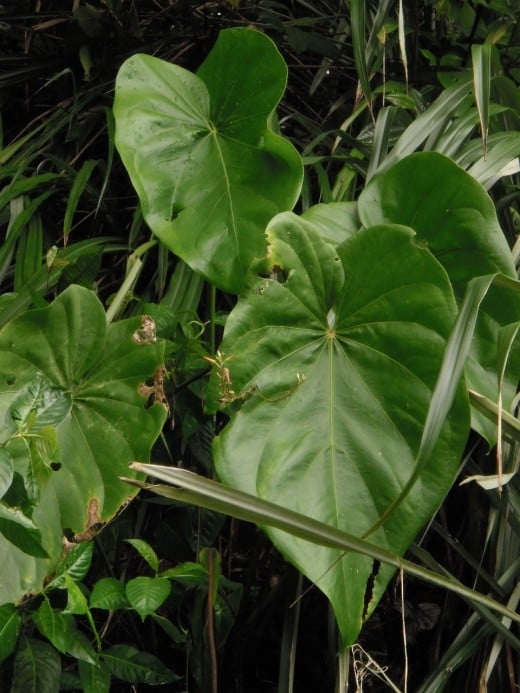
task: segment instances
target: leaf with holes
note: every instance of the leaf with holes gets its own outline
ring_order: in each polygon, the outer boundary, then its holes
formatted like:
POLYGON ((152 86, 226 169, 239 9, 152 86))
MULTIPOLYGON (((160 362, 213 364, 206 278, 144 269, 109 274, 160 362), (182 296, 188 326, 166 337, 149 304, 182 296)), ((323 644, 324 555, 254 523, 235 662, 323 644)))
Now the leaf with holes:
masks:
POLYGON ((28 476, 31 462, 23 437, 52 425, 57 433, 59 462, 45 479, 40 500, 34 509, 33 520, 42 533, 42 543, 50 558, 47 562, 36 563, 4 539, 0 539, 0 548, 10 566, 9 574, 0 586, 0 602, 16 602, 24 593, 41 589, 43 578, 55 569, 61 550, 62 528, 68 528, 82 539, 89 538, 95 525, 110 520, 122 505, 135 494, 117 477, 128 472, 128 463, 135 459, 148 460, 151 446, 159 434, 166 415, 164 408, 158 405, 145 409, 146 401, 138 389, 163 361, 163 347, 159 342, 142 344, 133 338, 140 325, 140 318, 135 318, 108 325, 102 305, 91 291, 72 285, 48 307, 27 312, 6 325, 0 332, 0 411, 5 412, 0 421, 0 439, 12 455, 15 472, 23 477, 28 476))
POLYGON ((147 55, 134 55, 124 63, 117 76, 114 109, 116 124, 116 144, 138 194, 146 222, 163 243, 213 284, 226 291, 240 293, 252 264, 265 255, 264 227, 276 213, 293 208, 300 191, 303 171, 300 157, 288 141, 274 134, 269 125, 269 118, 284 92, 287 78, 287 67, 273 42, 262 32, 241 28, 222 31, 211 52, 196 74, 147 55))
MULTIPOLYGON (((458 387, 455 401, 434 450, 410 492, 379 529, 371 531, 382 514, 398 496, 411 475, 449 331, 456 316, 456 307, 448 277, 431 253, 417 244, 411 229, 393 225, 378 226, 355 233, 336 250, 311 229, 286 213, 274 219, 268 230, 270 263, 286 276, 285 283, 263 279, 241 299, 227 320, 222 350, 228 362, 230 381, 240 408, 214 444, 216 468, 223 482, 311 517, 402 554, 437 507, 453 481, 468 432, 469 409, 464 387, 458 387)), ((318 547, 277 530, 266 529, 279 549, 328 596, 333 606, 345 645, 354 642, 366 617, 371 613, 389 581, 394 569, 375 566, 369 557, 318 547)))

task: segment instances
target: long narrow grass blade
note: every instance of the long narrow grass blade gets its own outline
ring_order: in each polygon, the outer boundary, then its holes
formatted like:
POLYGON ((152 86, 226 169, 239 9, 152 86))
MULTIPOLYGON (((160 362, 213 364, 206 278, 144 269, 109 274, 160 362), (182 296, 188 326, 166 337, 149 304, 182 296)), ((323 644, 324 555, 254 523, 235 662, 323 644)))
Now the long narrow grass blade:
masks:
POLYGON ((405 29, 405 21, 403 5, 403 1, 399 0, 398 21, 398 28, 399 44, 400 52, 405 74, 405 81, 407 85, 409 80, 408 75, 408 66, 406 46, 405 29))
POLYGON ((8 269, 9 265, 14 249, 15 244, 23 230, 36 212, 38 208, 53 192, 52 190, 44 193, 28 203, 23 196, 13 199, 10 204, 11 210, 11 220, 8 226, 5 240, 0 247, 0 284, 1 284, 8 269))
MULTIPOLYGON (((497 404, 493 402, 483 395, 472 390, 468 390, 471 405, 478 411, 483 414, 491 421, 495 423, 498 419, 499 415, 499 408, 497 404)), ((500 413, 502 433, 510 437, 520 443, 520 421, 503 409, 500 413)))
POLYGON ((484 44, 480 45, 473 45, 471 50, 473 69, 473 81, 475 98, 478 110, 481 130, 483 152, 485 157, 487 150, 487 145, 489 125, 490 88, 491 80, 491 52, 492 48, 491 44, 484 44))
POLYGON ((102 247, 103 253, 118 252, 126 250, 126 245, 121 244, 120 239, 113 237, 98 237, 79 242, 59 251, 59 262, 49 269, 45 265, 36 273, 32 279, 15 298, 2 308, 0 315, 0 329, 9 322, 29 308, 35 295, 45 294, 56 285, 63 272, 64 267, 87 254, 94 248, 102 247))
POLYGON ((388 13, 394 3, 394 0, 381 0, 377 4, 377 10, 373 18, 369 36, 366 46, 365 52, 367 64, 371 64, 372 59, 376 51, 378 50, 380 42, 378 37, 382 29, 387 18, 388 13))
POLYGON ((368 67, 365 50, 366 41, 365 37, 366 15, 365 0, 352 0, 351 5, 351 27, 354 58, 361 89, 366 99, 369 109, 372 115, 372 97, 368 67))
MULTIPOLYGON (((445 686, 452 673, 473 655, 482 644, 487 641, 495 629, 491 623, 485 623, 479 627, 480 613, 473 613, 469 618, 428 677, 418 689, 417 693, 428 693, 445 690, 445 686)), ((518 571, 520 558, 511 567, 498 581, 502 587, 510 583, 518 571)))
POLYGON ((470 80, 464 80, 459 84, 445 89, 437 99, 420 115, 410 124, 399 138, 389 155, 382 163, 377 172, 379 172, 390 167, 406 156, 418 150, 436 128, 442 129, 459 106, 465 99, 470 91, 470 80))
MULTIPOLYGON (((484 676, 486 687, 488 683, 501 650, 502 650, 504 642, 504 636, 497 633, 484 670, 484 676)), ((518 582, 508 601, 508 607, 512 610, 516 610, 520 601, 520 582, 518 582)), ((511 620, 504 617, 501 621, 505 628, 509 629, 511 625, 511 620)))
POLYGON ((500 492, 502 489, 502 473, 503 469, 502 450, 502 392, 505 373, 511 350, 516 339, 520 325, 519 323, 504 326, 500 329, 498 337, 497 355, 498 363, 498 395, 497 399, 498 405, 497 428, 497 442, 496 453, 497 465, 498 487, 500 492))
POLYGON ((72 227, 73 218, 77 208, 78 203, 83 193, 94 170, 99 162, 96 160, 86 160, 75 178, 70 191, 64 216, 63 229, 63 233, 64 245, 67 245, 68 240, 72 227))
POLYGON ((150 484, 125 477, 121 479, 140 488, 147 489, 159 495, 185 503, 202 507, 263 526, 272 526, 316 544, 363 554, 393 566, 430 583, 455 592, 465 599, 482 605, 520 623, 520 615, 512 612, 498 602, 465 586, 453 579, 429 570, 398 556, 387 550, 335 528, 278 505, 205 478, 183 469, 133 462, 129 468, 154 477, 181 488, 176 488, 159 484, 150 484))
POLYGON ((46 173, 33 176, 29 178, 20 178, 4 188, 0 191, 0 210, 14 198, 29 193, 34 190, 40 185, 45 185, 55 180, 61 176, 61 174, 51 173, 46 173))
POLYGON ((428 411, 413 472, 397 498, 392 502, 374 525, 364 534, 364 538, 369 536, 386 522, 388 518, 404 500, 416 482, 422 470, 429 459, 436 444, 445 420, 451 407, 455 393, 463 373, 465 363, 471 344, 480 305, 493 282, 499 275, 493 274, 472 279, 468 284, 458 317, 446 345, 441 366, 428 411))
POLYGON ((32 215, 27 226, 18 243, 14 275, 14 291, 17 293, 31 280, 34 275, 41 267, 43 263, 43 228, 40 215, 37 213, 32 215))
MULTIPOLYGON (((520 172, 520 133, 514 132, 507 132, 489 136, 487 143, 487 151, 485 156, 481 156, 475 159, 468 171, 487 191, 502 177, 508 175, 513 175, 520 172)), ((475 151, 475 146, 464 149, 464 155, 458 163, 464 168, 465 159, 471 156, 471 151, 475 151)))
POLYGON ((113 163, 115 148, 115 119, 112 111, 109 107, 105 109, 106 118, 108 147, 107 158, 103 180, 96 207, 96 216, 98 213, 108 185, 113 163))
POLYGON ((379 110, 374 130, 373 145, 371 158, 367 169, 366 182, 368 183, 387 155, 391 128, 398 110, 397 108, 392 106, 379 110))

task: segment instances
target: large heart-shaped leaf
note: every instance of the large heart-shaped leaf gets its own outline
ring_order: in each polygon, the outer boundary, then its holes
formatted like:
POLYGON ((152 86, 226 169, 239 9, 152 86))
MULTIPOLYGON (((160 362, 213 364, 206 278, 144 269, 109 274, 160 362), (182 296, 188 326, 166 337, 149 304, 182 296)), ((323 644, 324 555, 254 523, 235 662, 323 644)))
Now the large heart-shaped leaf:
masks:
MULTIPOLYGON (((240 300, 228 319, 221 355, 227 365, 236 404, 242 405, 214 444, 215 464, 224 482, 359 536, 370 535, 370 541, 402 554, 445 495, 454 478, 468 430, 468 403, 461 386, 432 456, 406 498, 377 531, 370 532, 380 516, 397 497, 411 475, 447 337, 457 311, 447 274, 427 249, 418 246, 409 228, 388 225, 367 229, 351 236, 337 251, 291 213, 276 216, 268 230, 270 263, 287 274, 285 283, 264 279, 240 300)), ((326 593, 332 603, 345 644, 351 644, 388 583, 393 569, 375 567, 370 558, 315 546, 271 528, 268 533, 285 555, 326 593), (374 572, 371 591, 365 587, 374 572)))
POLYGON ((117 478, 127 472, 128 462, 135 459, 148 460, 151 446, 159 434, 165 418, 165 411, 160 405, 145 409, 146 399, 140 392, 140 385, 150 378, 163 359, 163 345, 142 337, 140 317, 108 325, 102 305, 91 291, 72 285, 48 307, 28 312, 6 325, 0 332, 0 442, 6 442, 18 427, 32 435, 55 428, 58 444, 53 466, 60 468, 53 472, 34 452, 17 436, 12 443, 15 472, 28 483, 39 485, 42 495, 34 510, 33 519, 42 532, 43 545, 51 559, 43 561, 32 559, 0 537, 0 554, 9 564, 11 578, 0 585, 0 602, 18 600, 24 593, 41 587, 41 581, 56 563, 60 550, 62 527, 80 535, 97 523, 109 520, 126 500, 135 494, 117 478))
POLYGON ((163 243, 216 286, 239 294, 252 263, 265 255, 264 229, 268 221, 278 212, 292 208, 298 197, 302 180, 302 161, 291 143, 273 133, 268 124, 269 118, 284 92, 288 70, 273 42, 259 31, 237 28, 222 31, 216 44, 196 75, 182 68, 146 55, 134 55, 124 63, 117 77, 114 110, 116 121, 116 144, 138 194, 146 222, 163 243))
MULTIPOLYGON (((499 225, 493 202, 481 185, 449 159, 439 154, 429 152, 411 155, 372 180, 359 198, 358 212, 364 227, 385 223, 404 224, 414 229, 420 242, 430 249, 447 271, 453 285, 456 297, 461 301, 468 282, 474 277, 499 272, 511 277, 516 277, 512 255, 499 225)), ((466 370, 468 386, 493 400, 497 399, 497 342, 500 326, 518 321, 520 312, 518 301, 511 301, 507 289, 493 288, 481 310, 466 370)), ((503 390, 504 406, 509 407, 516 390, 520 361, 516 358, 511 359, 503 390)), ((473 411, 472 425, 492 442, 496 439, 496 431, 485 418, 473 411)))

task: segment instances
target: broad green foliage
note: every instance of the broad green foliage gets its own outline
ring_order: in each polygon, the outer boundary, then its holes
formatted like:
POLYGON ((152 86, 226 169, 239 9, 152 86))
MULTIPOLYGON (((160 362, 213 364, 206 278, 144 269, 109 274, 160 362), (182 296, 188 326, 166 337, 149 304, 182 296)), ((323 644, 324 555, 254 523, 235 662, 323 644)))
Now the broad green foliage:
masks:
POLYGON ((42 544, 48 555, 47 559, 32 558, 23 551, 29 547, 17 541, 15 547, 8 531, 0 540, 2 557, 12 567, 0 584, 0 602, 17 601, 26 592, 40 589, 43 578, 51 572, 61 551, 62 527, 80 536, 96 524, 109 520, 132 494, 118 479, 132 459, 147 460, 151 446, 160 431, 165 415, 160 405, 145 409, 146 399, 138 389, 163 362, 163 347, 152 338, 147 340, 142 335, 140 318, 135 318, 107 326, 104 310, 92 292, 76 286, 64 291, 50 307, 28 312, 8 324, 0 333, 0 408, 3 414, 0 424, 0 442, 13 460, 3 466, 3 479, 12 474, 11 484, 4 484, 3 505, 20 507, 41 531, 42 544))
MULTIPOLYGON (((453 482, 469 430, 469 408, 465 382, 454 382, 454 397, 435 389, 448 338, 466 287, 474 277, 499 273, 514 278, 514 267, 492 203, 480 184, 445 156, 429 152, 407 156, 418 146, 412 130, 445 115, 442 99, 403 134, 387 160, 384 146, 371 163, 371 180, 357 202, 318 205, 299 217, 289 212, 300 185, 293 150, 283 148, 266 126, 266 119, 278 101, 285 78, 284 65, 268 40, 254 31, 224 31, 197 76, 141 55, 128 60, 119 74, 115 105, 118 145, 153 232, 215 286, 242 294, 227 320, 221 349, 208 358, 215 370, 207 394, 208 409, 225 408, 231 419, 213 445, 215 462, 220 479, 232 486, 306 515, 402 555, 441 502, 453 482), (253 49, 266 57, 250 66, 245 56, 253 49), (237 64, 242 59, 245 66, 238 81, 237 64), (265 169, 274 155, 278 166, 265 169)), ((266 528, 279 550, 330 597, 345 645, 353 643, 386 587, 394 569, 376 564, 368 556, 315 546, 278 530, 266 528)), ((506 289, 496 286, 486 299, 466 372, 471 385, 492 399, 497 398, 497 344, 500 327, 518 321, 517 293, 511 306, 503 306, 506 289)), ((470 84, 465 80, 451 90, 463 104, 470 84)), ((475 416, 473 423, 493 441, 494 429, 475 416)), ((506 377, 504 390, 509 404, 514 383, 506 377)), ((424 128, 420 137, 429 138, 431 127, 424 128)))
MULTIPOLYGON (((517 277, 512 256, 499 225, 492 200, 478 183, 447 158, 436 153, 419 153, 408 157, 371 181, 359 198, 358 210, 363 226, 385 223, 403 224, 411 227, 416 231, 419 242, 429 249, 448 272, 457 300, 461 301, 469 281, 474 277, 499 272, 509 277, 517 277)), ((466 369, 467 386, 495 401, 498 395, 497 367, 497 341, 500 327, 520 319, 518 303, 505 288, 495 288, 489 295, 480 314, 475 336, 466 369)), ((520 363, 516 357, 510 361, 503 388, 504 407, 508 410, 516 391, 520 363)), ((473 411, 472 426, 487 437, 490 442, 496 441, 496 427, 473 411)))
POLYGON ((243 29, 231 29, 222 32, 211 53, 195 75, 182 68, 146 55, 136 55, 128 59, 118 74, 114 107, 117 146, 139 196, 144 217, 152 230, 165 245, 216 286, 224 290, 239 293, 253 264, 265 255, 264 231, 266 223, 278 212, 292 208, 299 194, 302 177, 301 159, 288 141, 274 134, 269 125, 270 116, 284 92, 287 76, 286 65, 271 40, 260 32, 243 29))
MULTIPOLYGON (((461 387, 432 457, 411 492, 381 529, 371 535, 371 527, 400 492, 413 470, 420 439, 446 340, 457 312, 447 275, 428 250, 418 246, 410 229, 393 225, 376 226, 354 235, 336 250, 321 240, 309 222, 304 230, 296 217, 286 214, 274 219, 268 231, 270 263, 288 277, 284 283, 263 279, 240 301, 228 319, 222 353, 231 357, 227 363, 234 393, 245 402, 215 444, 217 471, 224 482, 358 536, 368 536, 372 542, 402 554, 445 495, 454 478, 468 431, 468 403, 461 387)), ((372 592, 365 596, 366 584, 374 568, 372 560, 352 553, 340 558, 339 552, 313 546, 279 531, 267 530, 275 543, 331 599, 345 644, 355 642, 363 621, 379 599, 393 571, 377 568, 372 592)))

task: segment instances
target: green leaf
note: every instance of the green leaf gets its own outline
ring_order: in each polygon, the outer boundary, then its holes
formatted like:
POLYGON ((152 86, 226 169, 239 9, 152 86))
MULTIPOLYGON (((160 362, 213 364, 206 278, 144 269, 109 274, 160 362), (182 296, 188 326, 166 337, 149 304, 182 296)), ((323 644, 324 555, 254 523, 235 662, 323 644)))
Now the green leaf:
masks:
POLYGON ((87 574, 91 564, 93 555, 94 545, 94 541, 87 541, 76 544, 66 552, 64 556, 57 565, 51 587, 56 587, 63 586, 64 582, 64 576, 67 575, 74 581, 81 581, 87 574))
POLYGON ((15 649, 21 626, 21 617, 14 604, 4 604, 0 606, 0 662, 6 659, 15 649))
POLYGON ((60 656, 52 646, 42 641, 22 636, 15 656, 13 674, 10 693, 58 693, 60 685, 61 665, 60 656))
POLYGON ((89 615, 89 610, 87 598, 78 584, 67 574, 64 574, 64 586, 67 591, 67 605, 63 612, 64 614, 83 615, 89 615))
MULTIPOLYGON (((417 234, 418 241, 432 252, 448 273, 457 299, 461 301, 468 283, 472 278, 500 272, 510 277, 516 277, 512 256, 499 224, 492 200, 485 191, 473 178, 444 156, 431 152, 411 155, 387 171, 375 177, 360 195, 358 211, 363 224, 367 226, 384 223, 394 223, 410 226, 417 234)), ((468 358, 466 373, 469 387, 493 400, 497 398, 497 380, 496 373, 498 333, 500 326, 520 320, 520 304, 509 289, 498 285, 491 290, 479 315, 474 342, 468 358)), ((504 381, 504 407, 508 409, 516 389, 519 362, 512 359, 504 381)), ((497 437, 492 425, 473 412, 472 425, 491 442, 497 437)))
POLYGON ((483 44, 481 45, 472 45, 471 50, 473 69, 473 78, 475 98, 478 110, 481 129, 482 141, 482 147, 485 155, 487 148, 487 143, 489 124, 490 91, 491 79, 491 58, 492 44, 483 44))
POLYGON ((162 604, 168 596, 171 590, 171 583, 166 578, 158 577, 153 578, 147 577, 138 577, 129 581, 126 585, 125 590, 126 596, 131 606, 140 616, 143 621, 149 615, 155 612, 162 604))
POLYGON ((64 214, 63 227, 63 232, 64 244, 66 245, 71 231, 73 218, 79 201, 83 193, 94 170, 99 162, 96 160, 87 160, 82 164, 81 168, 75 176, 68 196, 66 209, 64 214))
POLYGON ((151 617, 156 624, 164 631, 173 642, 178 644, 185 643, 187 639, 187 637, 185 633, 181 631, 181 629, 166 618, 157 614, 151 614, 151 617))
POLYGON ((108 610, 117 610, 127 608, 129 603, 125 593, 125 587, 123 583, 115 578, 107 577, 100 579, 95 583, 91 593, 89 602, 90 608, 96 608, 108 610))
POLYGON ((175 580, 183 584, 192 585, 207 585, 208 581, 208 572, 206 568, 199 563, 191 562, 185 562, 175 567, 165 570, 159 575, 162 577, 175 580))
POLYGON ((264 229, 267 222, 278 212, 293 208, 300 191, 303 171, 300 157, 289 142, 274 134, 269 125, 269 117, 285 91, 288 70, 273 42, 262 32, 241 28, 222 31, 210 54, 195 75, 182 68, 145 55, 134 55, 124 63, 117 76, 114 109, 116 121, 116 145, 139 196, 144 217, 152 230, 166 246, 217 287, 230 292, 240 293, 252 264, 265 255, 264 229))
POLYGON ((60 652, 64 653, 68 651, 71 639, 70 634, 70 618, 59 610, 52 607, 49 601, 45 598, 38 610, 34 615, 34 619, 42 635, 60 652))
POLYGON ((109 693, 110 689, 111 677, 109 670, 102 664, 95 665, 80 661, 78 666, 81 684, 83 693, 109 693))
POLYGON ((18 392, 9 409, 9 415, 21 431, 35 432, 45 427, 58 425, 70 414, 72 403, 70 394, 55 386, 42 373, 38 373, 23 387, 18 392))
POLYGON ((157 573, 159 568, 159 560, 156 553, 153 549, 146 541, 139 539, 127 539, 126 542, 133 546, 140 555, 147 563, 150 567, 154 573, 157 573))
POLYGON ((33 619, 42 635, 60 652, 69 654, 79 660, 88 662, 92 664, 96 662, 96 654, 92 646, 86 636, 77 629, 76 622, 72 615, 53 608, 46 597, 37 612, 33 615, 33 619))
POLYGON ((41 533, 32 520, 20 511, 15 508, 10 508, 0 501, 0 534, 9 542, 26 554, 38 558, 46 558, 49 556, 42 545, 41 533))
POLYGON ((164 665, 159 659, 151 654, 139 651, 131 645, 119 644, 102 653, 103 661, 113 676, 123 681, 131 683, 142 683, 150 685, 164 685, 179 680, 178 676, 164 665))
MULTIPOLYGON (((0 535, 0 549, 5 562, 9 566, 9 570, 4 571, 0 583, 0 601, 7 601, 12 596, 11 601, 19 601, 24 594, 33 592, 40 589, 49 575, 53 572, 63 550, 62 539, 62 528, 54 489, 49 483, 42 491, 38 505, 33 509, 32 518, 34 525, 39 528, 39 532, 41 539, 41 545, 48 555, 49 559, 36 558, 17 547, 5 538, 0 535)), ((23 492, 23 484, 21 478, 15 473, 15 480, 19 478, 21 488, 18 490, 23 492)))
MULTIPOLYGON (((6 325, 0 332, 0 410, 8 411, 15 403, 23 421, 28 421, 33 411, 32 429, 56 424, 61 464, 48 480, 44 504, 42 498, 34 512, 35 522, 50 529, 52 517, 59 513, 61 527, 69 528, 80 537, 88 534, 92 526, 109 520, 129 497, 128 488, 118 480, 118 475, 127 470, 128 462, 135 459, 147 460, 151 446, 159 434, 166 415, 162 406, 145 407, 146 399, 139 392, 140 385, 148 379, 162 362, 164 345, 160 343, 140 344, 132 338, 142 323, 138 317, 108 325, 102 305, 92 292, 77 286, 70 286, 48 307, 27 312, 6 325), (14 378, 16 383, 8 388, 4 386, 14 378), (67 408, 57 404, 67 401, 67 408)), ((27 592, 41 589, 42 567, 24 565, 18 571, 25 576, 23 586, 11 580, 0 585, 0 601, 17 601, 27 592)), ((61 532, 48 534, 54 564, 46 564, 46 575, 55 568, 61 532)), ((0 441, 11 435, 13 423, 0 421, 0 441)), ((8 560, 12 567, 20 560, 18 554, 8 560)), ((16 469, 24 470, 24 460, 20 459, 16 469)))
POLYGON ((9 452, 5 447, 0 447, 0 498, 2 498, 10 487, 13 480, 14 471, 14 467, 12 455, 9 452))
POLYGON ((366 46, 365 29, 366 17, 365 0, 351 0, 351 22, 352 40, 355 63, 362 91, 367 101, 370 111, 372 108, 372 97, 366 57, 366 46))
MULTIPOLYGON (((497 612, 516 622, 520 622, 520 616, 501 603, 464 585, 451 576, 445 569, 431 570, 405 559, 386 549, 381 548, 370 542, 281 506, 193 473, 177 467, 132 463, 132 467, 174 485, 141 482, 134 479, 124 479, 129 483, 180 503, 201 507, 262 526, 267 525, 275 527, 314 544, 336 548, 365 555, 404 571, 408 574, 459 595, 477 608, 483 607, 497 612)), ((419 557, 428 565, 433 563, 424 550, 419 557)), ((414 554, 418 555, 418 550, 415 546, 414 554)))
MULTIPOLYGON (((274 219, 269 231, 269 259, 288 277, 284 284, 263 279, 239 302, 228 318, 221 351, 230 357, 228 364, 232 386, 242 407, 214 444, 215 462, 222 481, 360 537, 370 531, 384 511, 399 496, 413 472, 422 433, 447 338, 457 310, 446 273, 428 251, 417 244, 410 228, 387 225, 366 229, 352 236, 336 251, 308 228, 303 233, 297 220, 290 232, 286 223, 279 229, 274 219)), ((351 553, 341 558, 337 551, 313 546, 275 530, 267 530, 278 548, 329 596, 346 645, 355 641, 364 619, 370 614, 393 572, 385 566, 375 569, 371 558, 351 553), (372 575, 372 593, 364 593, 372 575)), ((371 542, 401 555, 438 505, 452 483, 468 431, 468 405, 463 388, 458 388, 451 414, 428 461, 412 489, 382 527, 369 537, 371 542)))
POLYGON ((70 628, 70 640, 68 648, 68 654, 76 659, 81 663, 83 662, 94 665, 98 663, 98 656, 90 641, 83 632, 78 630, 75 624, 75 620, 71 617, 70 624, 75 626, 70 628))

